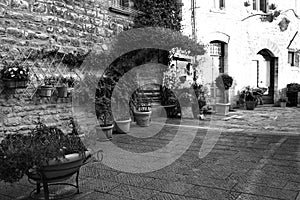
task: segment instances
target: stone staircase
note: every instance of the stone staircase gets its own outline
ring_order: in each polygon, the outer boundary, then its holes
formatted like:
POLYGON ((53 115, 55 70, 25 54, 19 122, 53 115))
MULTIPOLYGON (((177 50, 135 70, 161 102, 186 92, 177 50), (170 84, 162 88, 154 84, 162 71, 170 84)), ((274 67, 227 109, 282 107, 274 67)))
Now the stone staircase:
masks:
POLYGON ((262 96, 263 100, 263 103, 266 104, 273 104, 274 102, 273 97, 268 95, 264 95, 262 96))

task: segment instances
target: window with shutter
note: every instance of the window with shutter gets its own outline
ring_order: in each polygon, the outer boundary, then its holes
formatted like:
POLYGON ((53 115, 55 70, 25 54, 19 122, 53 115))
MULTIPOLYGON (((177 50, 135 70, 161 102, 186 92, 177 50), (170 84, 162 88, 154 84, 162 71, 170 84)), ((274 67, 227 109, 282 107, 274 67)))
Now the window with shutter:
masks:
POLYGON ((253 0, 252 3, 253 10, 261 11, 266 13, 268 10, 268 0, 253 0))
POLYGON ((295 55, 295 65, 293 66, 298 67, 299 67, 299 54, 297 53, 293 54, 295 55))

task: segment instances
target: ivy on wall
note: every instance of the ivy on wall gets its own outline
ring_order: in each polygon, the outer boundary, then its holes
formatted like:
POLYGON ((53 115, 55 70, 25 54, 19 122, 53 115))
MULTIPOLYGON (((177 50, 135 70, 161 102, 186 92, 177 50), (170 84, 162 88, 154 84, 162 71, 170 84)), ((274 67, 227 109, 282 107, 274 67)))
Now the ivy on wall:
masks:
POLYGON ((181 29, 181 19, 182 21, 181 12, 181 8, 182 4, 177 0, 133 0, 135 9, 144 13, 143 15, 137 16, 134 20, 135 25, 133 26, 137 28, 149 26, 154 27, 161 27, 170 29, 178 31, 181 29))

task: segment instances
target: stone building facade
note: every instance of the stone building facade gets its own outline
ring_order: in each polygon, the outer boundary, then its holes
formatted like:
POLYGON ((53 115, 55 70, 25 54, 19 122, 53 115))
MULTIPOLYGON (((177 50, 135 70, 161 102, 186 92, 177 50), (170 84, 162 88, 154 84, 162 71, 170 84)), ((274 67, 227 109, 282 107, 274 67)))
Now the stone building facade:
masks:
POLYGON ((299 34, 299 28, 300 20, 297 15, 300 11, 300 0, 294 0, 287 1, 281 0, 242 0, 238 1, 220 0, 183 0, 183 30, 184 34, 194 37, 199 41, 207 45, 207 54, 201 58, 200 66, 204 82, 212 88, 214 88, 213 83, 216 77, 221 73, 227 73, 234 78, 234 84, 230 91, 231 104, 236 104, 238 91, 247 86, 258 87, 264 87, 268 89, 264 97, 267 103, 275 103, 279 96, 281 91, 289 83, 300 81, 299 55, 296 51, 300 49, 299 34), (269 13, 273 13, 276 16, 272 19, 269 13), (279 17, 277 11, 281 11, 279 17))
MULTIPOLYGON (((121 31, 129 29, 133 23, 133 19, 134 11, 128 7, 132 4, 121 5, 123 1, 109 0, 89 0, 85 1, 43 0, 36 1, 26 0, 0 0, 0 69, 4 67, 4 63, 8 61, 26 60, 31 67, 30 72, 32 79, 36 75, 45 78, 46 75, 57 72, 65 74, 72 73, 74 66, 72 60, 81 61, 89 51, 107 51, 112 37, 121 31)), ((1 81, 0 86, 0 138, 3 134, 16 133, 23 133, 27 132, 32 128, 39 117, 48 124, 56 124, 67 129, 69 121, 72 116, 72 108, 71 101, 57 101, 52 99, 46 100, 35 98, 36 87, 41 83, 37 82, 30 82, 28 88, 24 89, 5 89, 1 81)))

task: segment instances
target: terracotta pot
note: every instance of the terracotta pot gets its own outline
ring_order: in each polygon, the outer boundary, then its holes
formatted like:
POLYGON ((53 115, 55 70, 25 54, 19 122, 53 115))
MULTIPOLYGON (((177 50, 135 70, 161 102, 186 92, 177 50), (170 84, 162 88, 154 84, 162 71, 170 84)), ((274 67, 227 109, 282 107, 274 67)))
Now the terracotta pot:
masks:
POLYGON ((43 86, 41 86, 39 90, 40 90, 40 96, 43 97, 51 97, 53 88, 54 87, 47 85, 43 86))
POLYGON ((120 133, 126 133, 130 132, 130 125, 131 119, 127 119, 129 120, 125 120, 115 121, 116 126, 115 124, 115 127, 117 132, 120 133))
POLYGON ((280 107, 284 107, 285 109, 287 102, 280 102, 280 107))
POLYGON ((98 139, 102 141, 112 140, 112 134, 114 125, 112 124, 110 124, 106 126, 102 125, 100 125, 96 126, 96 130, 98 135, 99 135, 98 139))
POLYGON ((136 122, 136 124, 142 127, 146 127, 150 126, 151 112, 152 111, 142 112, 138 111, 134 111, 134 115, 136 122))
POLYGON ((66 98, 68 94, 68 88, 65 86, 60 86, 56 87, 58 97, 61 98, 66 98))
POLYGON ((68 179, 77 172, 78 172, 80 168, 83 164, 84 160, 87 156, 91 155, 91 151, 86 151, 84 156, 77 153, 69 154, 64 157, 66 158, 61 158, 57 160, 54 159, 49 161, 37 172, 35 171, 27 173, 27 176, 31 179, 39 183, 42 183, 43 181, 48 183, 57 182, 63 181, 68 179))
POLYGON ((254 109, 256 106, 256 101, 246 101, 246 109, 249 110, 254 110, 254 109))

